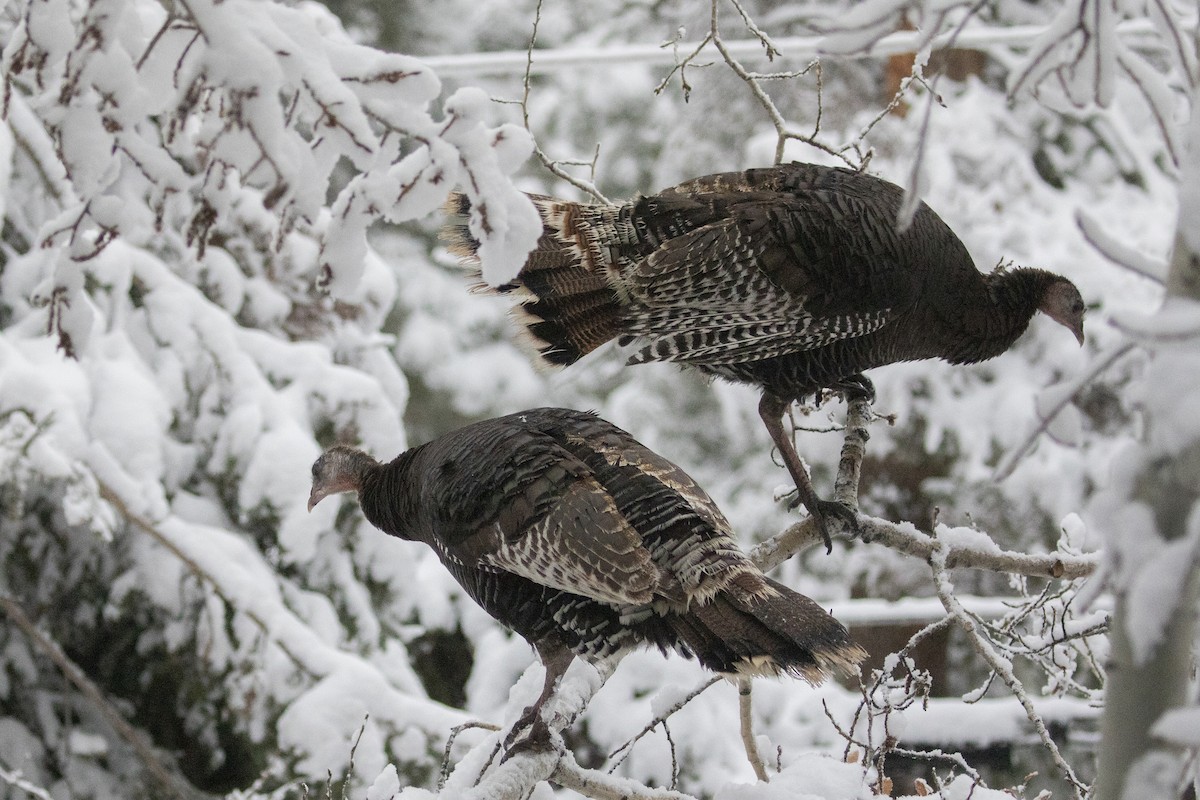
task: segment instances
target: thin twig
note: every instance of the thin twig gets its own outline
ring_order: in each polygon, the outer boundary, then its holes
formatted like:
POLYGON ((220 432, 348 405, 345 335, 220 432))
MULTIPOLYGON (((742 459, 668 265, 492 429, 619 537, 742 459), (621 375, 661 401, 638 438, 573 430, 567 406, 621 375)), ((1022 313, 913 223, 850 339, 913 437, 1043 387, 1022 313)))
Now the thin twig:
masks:
POLYGON ((43 788, 25 779, 21 772, 17 770, 9 771, 0 765, 0 780, 15 788, 23 791, 38 800, 54 800, 54 798, 43 788))
POLYGON ((535 153, 544 166, 553 174, 604 203, 610 202, 594 183, 596 161, 599 156, 599 143, 597 143, 595 155, 590 163, 593 180, 585 181, 562 169, 559 161, 551 159, 541 148, 533 134, 529 111, 529 101, 531 90, 531 80, 535 46, 541 19, 543 0, 538 0, 535 10, 535 15, 528 47, 526 53, 526 67, 524 72, 522 98, 520 103, 523 125, 534 140, 535 153))
MULTIPOLYGON (((774 159, 776 163, 782 163, 787 140, 800 141, 841 160, 852 168, 860 168, 862 164, 851 159, 845 155, 847 148, 836 149, 818 140, 820 112, 818 108, 817 127, 811 135, 802 134, 790 129, 784 117, 762 86, 760 80, 743 65, 726 45, 720 33, 718 6, 721 0, 710 0, 710 30, 707 38, 718 51, 726 64, 748 87, 775 129, 777 138, 774 159)), ((739 4, 737 9, 756 37, 760 32, 739 4)), ((764 41, 764 46, 773 47, 764 41)))
POLYGON ((655 729, 660 723, 664 723, 671 716, 683 708, 695 698, 712 686, 724 679, 720 676, 713 676, 645 725, 640 731, 608 755, 609 760, 621 756, 610 767, 609 772, 613 771, 628 757, 632 747, 636 742, 655 729))
POLYGON ((460 733, 469 729, 482 729, 495 732, 503 729, 499 725, 480 721, 470 721, 453 727, 444 748, 437 788, 439 792, 443 789, 450 773, 450 758, 453 745, 460 733))

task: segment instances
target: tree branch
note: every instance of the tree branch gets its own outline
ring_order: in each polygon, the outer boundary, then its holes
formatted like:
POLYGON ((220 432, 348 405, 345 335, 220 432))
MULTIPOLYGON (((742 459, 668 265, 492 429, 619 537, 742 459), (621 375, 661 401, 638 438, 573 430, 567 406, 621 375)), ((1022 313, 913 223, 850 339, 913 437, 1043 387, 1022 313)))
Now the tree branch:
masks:
POLYGON ((519 104, 521 109, 523 125, 533 139, 535 154, 545 167, 553 174, 603 203, 610 202, 594 183, 596 162, 599 156, 599 142, 596 146, 596 152, 591 161, 586 163, 591 168, 591 180, 582 180, 563 169, 559 164, 566 163, 578 165, 585 162, 561 162, 550 158, 542 149, 533 133, 530 120, 529 101, 534 60, 534 51, 540 23, 543 0, 538 0, 529 43, 525 56, 525 68, 522 87, 522 98, 519 104))
POLYGON ((200 793, 193 790, 176 777, 162 761, 147 741, 144 734, 128 723, 107 698, 102 690, 92 682, 80 668, 64 654, 57 644, 41 632, 16 601, 7 595, 0 594, 0 607, 8 618, 22 631, 38 651, 51 660, 58 668, 64 677, 85 697, 89 700, 118 736, 130 746, 156 785, 170 797, 185 800, 202 797, 200 793))
MULTIPOLYGON (((985 550, 947 543, 946 567, 950 569, 968 568, 1038 577, 1070 579, 1091 576, 1101 563, 1098 555, 1072 555, 1063 553, 1031 554, 997 548, 985 550)), ((892 523, 878 518, 860 517, 859 524, 864 539, 924 561, 928 560, 935 547, 935 540, 909 523, 892 523)), ((752 549, 749 556, 762 570, 769 571, 797 553, 821 541, 820 536, 811 520, 806 518, 752 549)), ((939 525, 937 530, 947 530, 949 526, 939 525)))
POLYGON ((1046 727, 1043 719, 1036 711, 1023 685, 1013 672, 1012 665, 999 654, 987 639, 979 632, 975 621, 965 609, 954 594, 953 585, 949 579, 947 558, 949 550, 944 542, 935 539, 932 552, 928 562, 933 573, 935 589, 945 608, 959 626, 969 637, 974 648, 998 676, 1002 679, 1025 710, 1039 737, 1054 762, 1073 788, 1077 800, 1083 800, 1090 788, 1079 780, 1071 766, 1066 762, 1046 727))
POLYGON ((54 800, 54 798, 43 788, 25 779, 20 771, 9 771, 0 765, 0 779, 9 785, 21 790, 38 800, 54 800))
POLYGON ((242 613, 258 627, 269 640, 276 644, 297 669, 309 677, 316 679, 324 676, 310 669, 302 659, 274 635, 270 626, 252 610, 240 608, 224 590, 218 580, 185 552, 167 535, 158 529, 155 524, 132 511, 122 497, 104 482, 97 478, 100 496, 114 508, 118 513, 140 530, 147 534, 180 560, 190 572, 210 587, 215 594, 230 608, 242 613))
MULTIPOLYGON (((880 518, 859 516, 859 526, 864 540, 928 562, 937 545, 946 548, 946 568, 970 568, 1030 576, 1071 579, 1089 576, 1099 567, 1099 555, 1076 555, 1064 553, 1030 554, 993 547, 981 548, 939 542, 910 523, 894 523, 880 518)), ((835 480, 835 496, 838 501, 857 508, 858 489, 871 415, 868 401, 855 399, 848 404, 845 439, 835 480)), ((801 551, 822 541, 813 520, 806 518, 751 549, 749 556, 763 571, 769 571, 801 551)), ((937 526, 936 530, 949 530, 948 526, 937 526)))
POLYGON ((564 750, 548 780, 562 788, 571 790, 595 800, 696 800, 692 796, 678 791, 665 789, 654 789, 633 781, 582 768, 575 760, 571 752, 564 750))

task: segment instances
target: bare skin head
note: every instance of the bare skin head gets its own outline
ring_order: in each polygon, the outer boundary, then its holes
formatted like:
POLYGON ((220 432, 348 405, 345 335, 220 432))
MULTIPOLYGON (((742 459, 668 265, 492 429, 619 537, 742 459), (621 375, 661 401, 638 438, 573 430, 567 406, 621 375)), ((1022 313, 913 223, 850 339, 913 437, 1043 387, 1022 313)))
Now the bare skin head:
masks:
POLYGON ((1038 308, 1052 319, 1070 330, 1082 347, 1085 340, 1083 325, 1086 306, 1077 288, 1069 280, 1063 279, 1054 282, 1045 290, 1038 308))
POLYGON ((313 463, 312 470, 312 487, 308 503, 309 512, 324 498, 328 495, 352 491, 357 492, 361 487, 363 475, 377 463, 371 456, 356 448, 338 444, 328 450, 313 463))

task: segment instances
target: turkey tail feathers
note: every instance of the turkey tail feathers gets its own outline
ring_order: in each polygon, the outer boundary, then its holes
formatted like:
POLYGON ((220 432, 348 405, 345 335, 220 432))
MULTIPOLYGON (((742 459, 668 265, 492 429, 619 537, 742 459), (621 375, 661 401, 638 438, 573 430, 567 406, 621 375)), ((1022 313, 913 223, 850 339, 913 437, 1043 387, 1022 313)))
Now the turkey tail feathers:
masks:
POLYGON ((768 578, 767 582, 775 592, 766 596, 745 595, 735 592, 723 592, 708 603, 692 606, 676 626, 677 633, 704 666, 721 673, 771 676, 788 673, 816 685, 833 672, 851 673, 867 653, 851 640, 845 627, 813 601, 768 578))
MULTIPOLYGON (((535 355, 538 365, 552 367, 567 366, 616 336, 621 324, 620 299, 608 281, 613 249, 633 234, 622 207, 571 203, 537 195, 530 195, 543 221, 543 233, 518 275, 508 283, 491 287, 480 280, 472 289, 483 293, 512 295, 523 301, 512 312, 523 332, 522 343, 535 355)), ((478 241, 471 234, 466 221, 471 209, 469 200, 461 193, 452 193, 444 209, 453 221, 444 227, 441 234, 450 252, 458 257, 479 276, 478 241)))

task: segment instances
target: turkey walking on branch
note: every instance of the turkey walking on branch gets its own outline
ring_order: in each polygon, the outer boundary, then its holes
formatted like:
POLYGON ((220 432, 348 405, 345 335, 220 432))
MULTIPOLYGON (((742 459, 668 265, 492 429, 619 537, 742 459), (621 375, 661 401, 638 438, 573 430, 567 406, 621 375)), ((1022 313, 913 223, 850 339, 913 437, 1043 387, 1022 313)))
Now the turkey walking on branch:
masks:
MULTIPOLYGON (((1057 274, 1034 268, 999 269, 989 274, 979 273, 962 241, 922 202, 906 231, 895 227, 904 191, 892 183, 858 171, 805 164, 790 164, 697 178, 656 194, 616 205, 575 203, 532 195, 545 226, 537 247, 513 281, 487 290, 521 299, 516 311, 544 365, 567 366, 612 338, 639 347, 627 362, 671 361, 689 365, 706 374, 762 387, 760 414, 828 548, 830 514, 854 526, 854 512, 840 504, 819 500, 781 421, 791 403, 827 389, 874 399, 874 388, 862 371, 894 362, 939 358, 958 364, 982 361, 1003 353, 1017 340, 1037 310, 1068 328, 1083 343, 1084 302, 1074 284, 1057 274)), ((477 245, 466 219, 476 213, 463 195, 453 195, 448 210, 460 218, 443 232, 452 252, 477 265, 477 245)))
POLYGON ((428 544, 470 597, 497 620, 533 643, 547 671, 543 693, 513 728, 513 735, 532 724, 528 742, 546 743, 550 734, 539 710, 575 656, 596 660, 645 644, 694 656, 709 670, 734 675, 794 675, 816 684, 831 670, 851 670, 864 655, 843 626, 811 600, 766 577, 738 548, 725 517, 704 491, 677 466, 639 444, 628 433, 589 413, 547 407, 473 424, 411 449, 385 465, 357 448, 333 446, 313 464, 309 510, 331 493, 356 491, 365 519, 387 534, 428 544))

